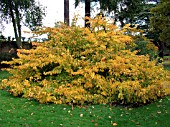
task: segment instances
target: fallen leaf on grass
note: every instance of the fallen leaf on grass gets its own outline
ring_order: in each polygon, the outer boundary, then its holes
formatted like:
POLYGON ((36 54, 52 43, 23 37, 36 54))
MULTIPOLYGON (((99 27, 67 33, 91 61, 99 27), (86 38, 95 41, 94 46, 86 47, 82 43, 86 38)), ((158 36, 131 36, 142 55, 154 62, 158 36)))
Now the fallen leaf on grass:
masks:
POLYGON ((129 108, 129 110, 133 110, 133 108, 129 108))
POLYGON ((70 125, 73 125, 75 123, 71 122, 70 121, 70 125))
POLYGON ((11 112, 11 110, 7 110, 7 112, 11 112))
POLYGON ((136 122, 136 125, 140 125, 140 123, 138 122, 136 122))
POLYGON ((157 114, 161 114, 161 111, 158 111, 157 114))
POLYGON ((114 123, 111 125, 116 126, 117 126, 117 123, 114 123))
POLYGON ((52 110, 50 111, 53 113, 56 111, 52 110))
POLYGON ((25 127, 30 127, 29 124, 25 124, 25 127))
POLYGON ((95 123, 95 126, 98 126, 98 123, 95 123))
POLYGON ((91 122, 94 122, 94 120, 91 120, 91 122))

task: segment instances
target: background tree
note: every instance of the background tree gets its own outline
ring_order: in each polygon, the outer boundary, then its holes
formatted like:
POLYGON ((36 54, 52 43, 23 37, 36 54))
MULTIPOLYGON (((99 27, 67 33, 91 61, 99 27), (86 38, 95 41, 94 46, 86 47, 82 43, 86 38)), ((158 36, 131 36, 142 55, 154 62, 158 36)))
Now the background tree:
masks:
POLYGON ((38 2, 37 4, 33 3, 31 3, 31 5, 27 11, 26 10, 25 19, 24 25, 28 27, 31 31, 35 31, 38 30, 38 27, 41 27, 43 23, 42 21, 45 15, 45 7, 44 7, 38 2))
MULTIPOLYGON (((30 13, 31 16, 28 16, 29 12, 35 12, 35 10, 37 11, 41 10, 40 7, 39 9, 37 4, 37 7, 36 4, 35 0, 4 0, 0 0, 0 12, 1 20, 8 22, 6 23, 12 22, 14 30, 14 32, 16 40, 16 44, 18 48, 22 48, 21 35, 21 23, 24 18, 24 16, 26 16, 26 20, 27 18, 31 18, 32 19, 28 20, 25 21, 31 22, 33 19, 34 21, 27 26, 31 27, 31 25, 36 25, 38 24, 34 22, 38 22, 34 19, 38 18, 38 20, 39 24, 41 22, 40 18, 41 19, 44 17, 38 17, 38 16, 37 14, 40 12, 34 13, 30 13), (34 17, 33 15, 37 15, 37 16, 34 17), (34 8, 35 6, 36 8, 34 8)), ((42 14, 41 12, 40 14, 42 14)))
POLYGON ((136 15, 138 15, 143 9, 144 3, 145 5, 145 0, 99 0, 100 4, 100 8, 103 10, 108 11, 110 13, 112 11, 114 11, 115 17, 115 21, 119 21, 120 22, 120 26, 123 27, 126 23, 130 23, 131 24, 136 21, 136 15))
MULTIPOLYGON (((119 26, 123 27, 126 23, 134 23, 137 19, 136 20, 136 15, 138 15, 143 9, 144 4, 145 6, 145 0, 75 0, 75 7, 76 5, 76 8, 80 1, 81 2, 85 2, 85 16, 91 17, 90 16, 90 2, 99 2, 100 4, 100 11, 106 11, 110 13, 110 12, 114 11, 115 17, 114 16, 115 20, 115 21, 119 21, 121 25, 119 26)), ((87 26, 89 25, 85 23, 87 26)), ((86 20, 85 22, 87 22, 86 20)))
MULTIPOLYGON (((106 0, 108 1, 103 0, 99 0, 100 2, 100 6, 101 10, 108 11, 109 13, 112 11, 114 11, 115 17, 115 21, 120 21, 121 27, 128 23, 131 24, 132 27, 137 24, 138 25, 137 27, 138 29, 142 29, 144 31, 143 35, 148 38, 152 40, 152 41, 159 49, 159 54, 162 58, 163 54, 164 46, 164 43, 161 42, 159 38, 159 31, 154 30, 154 31, 150 29, 151 24, 150 23, 150 19, 153 15, 154 14, 150 12, 150 9, 154 7, 158 4, 158 0, 106 0)), ((155 25, 158 27, 159 27, 159 23, 155 25)), ((166 42, 165 47, 167 47, 168 46, 166 42)), ((166 35, 167 39, 169 36, 166 35)), ((166 5, 168 6, 167 2, 166 5)), ((166 29, 169 30, 169 29, 170 28, 166 29)), ((166 8, 168 9, 167 6, 166 8)), ((156 14, 155 16, 157 17, 156 14)), ((168 16, 167 18, 169 19, 168 16)), ((155 26, 154 28, 156 28, 155 26)))
MULTIPOLYGON (((152 12, 151 14, 151 10, 150 12, 151 8, 153 8, 157 6, 158 2, 157 0, 147 0, 144 6, 143 7, 142 11, 137 15, 136 14, 136 19, 137 19, 134 24, 135 24, 139 25, 137 27, 138 29, 142 29, 143 31, 143 35, 149 39, 152 41, 150 42, 153 42, 155 46, 157 46, 159 50, 159 53, 158 53, 161 57, 162 55, 161 47, 160 43, 161 45, 159 38, 159 33, 155 31, 152 30, 151 25, 151 17, 155 15, 152 12)), ((145 47, 143 46, 142 46, 143 48, 145 47)))
POLYGON ((143 30, 146 37, 149 38, 153 38, 150 36, 153 36, 151 32, 150 31, 150 18, 154 15, 150 12, 150 8, 152 8, 156 6, 156 4, 155 3, 151 3, 151 4, 146 3, 143 7, 142 11, 137 15, 136 15, 135 19, 137 20, 133 23, 139 25, 137 27, 138 29, 142 29, 143 30))
MULTIPOLYGON (((91 4, 89 3, 92 1, 88 0, 85 0, 85 17, 90 17, 91 8, 91 4)), ((85 20, 85 27, 90 27, 90 23, 87 22, 90 20, 86 19, 85 20)))
POLYGON ((64 24, 65 22, 68 26, 69 24, 69 0, 64 0, 64 24))
POLYGON ((170 35, 169 37, 170 33, 170 1, 168 0, 160 0, 160 2, 156 7, 151 9, 151 11, 154 15, 151 19, 151 21, 152 31, 158 35, 158 40, 159 38, 158 42, 161 53, 161 57, 165 56, 164 55, 164 51, 165 49, 163 48, 170 48, 170 35))
MULTIPOLYGON (((91 8, 91 4, 90 3, 94 1, 98 1, 96 0, 75 0, 75 7, 77 7, 80 2, 84 2, 85 4, 85 17, 90 17, 91 8)), ((85 20, 85 27, 90 27, 90 24, 86 22, 90 21, 87 19, 85 19, 85 20)))

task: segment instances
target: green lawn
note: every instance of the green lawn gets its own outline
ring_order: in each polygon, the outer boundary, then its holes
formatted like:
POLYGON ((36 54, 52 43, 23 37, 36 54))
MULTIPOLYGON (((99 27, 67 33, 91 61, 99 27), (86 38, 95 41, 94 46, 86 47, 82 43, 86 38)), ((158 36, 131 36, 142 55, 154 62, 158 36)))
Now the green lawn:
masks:
MULTIPOLYGON (((110 127, 114 126, 123 127, 169 127, 170 123, 169 118, 170 120, 170 96, 166 96, 166 97, 154 103, 149 105, 136 108, 124 107, 120 106, 100 105, 89 105, 85 107, 74 107, 73 111, 71 106, 64 105, 46 104, 40 104, 34 100, 30 100, 22 98, 18 98, 14 97, 4 90, 0 90, 0 127, 61 127, 96 127, 94 126, 103 127, 110 127)), ((0 79, 5 78, 10 75, 6 72, 1 70, 0 75, 0 79)))
POLYGON ((165 59, 170 59, 170 56, 164 56, 165 59))
POLYGON ((48 104, 39 104, 38 102, 25 99, 21 98, 16 98, 4 91, 0 89, 0 96, 1 100, 0 107, 0 127, 20 127, 18 126, 26 127, 57 127, 61 126, 66 127, 91 127, 95 126, 104 127, 112 127, 111 123, 116 123, 120 127, 134 127, 138 126, 143 127, 169 127, 170 121, 169 122, 170 116, 170 95, 152 104, 146 106, 135 108, 118 107, 106 105, 93 105, 81 108, 76 106, 73 111, 71 106, 62 105, 48 104))
POLYGON ((164 62, 163 62, 165 69, 170 70, 170 56, 165 56, 164 58, 164 62))
POLYGON ((1 71, 1 68, 0 70, 0 81, 3 79, 8 77, 9 76, 11 75, 6 71, 1 71))
POLYGON ((163 63, 166 70, 170 70, 170 60, 165 60, 164 63, 163 63))

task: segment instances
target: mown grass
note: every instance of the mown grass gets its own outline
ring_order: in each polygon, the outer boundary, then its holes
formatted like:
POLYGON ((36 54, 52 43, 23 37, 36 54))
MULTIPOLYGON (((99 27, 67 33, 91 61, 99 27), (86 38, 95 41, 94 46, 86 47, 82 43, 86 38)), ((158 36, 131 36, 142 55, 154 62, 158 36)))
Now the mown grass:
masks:
MULTIPOLYGON (((111 126, 126 127, 169 127, 170 123, 169 118, 170 120, 170 96, 166 96, 165 98, 161 99, 156 102, 152 104, 140 107, 133 108, 129 107, 118 106, 104 105, 90 105, 83 107, 74 107, 74 110, 72 110, 72 107, 67 105, 44 104, 40 104, 33 100, 22 98, 18 98, 14 97, 4 90, 0 90, 0 127, 61 127, 96 127, 94 126, 103 127, 113 127, 111 126)), ((5 71, 0 71, 0 79, 6 78, 10 75, 5 71)))
POLYGON ((170 60, 165 60, 164 63, 163 63, 166 70, 170 70, 170 60))
POLYGON ((170 56, 164 56, 165 59, 170 59, 170 56))
POLYGON ((6 71, 1 71, 0 69, 0 81, 3 79, 7 78, 7 77, 11 75, 6 71))
POLYGON ((166 70, 170 70, 170 56, 164 56, 164 60, 163 65, 164 63, 164 67, 166 70))

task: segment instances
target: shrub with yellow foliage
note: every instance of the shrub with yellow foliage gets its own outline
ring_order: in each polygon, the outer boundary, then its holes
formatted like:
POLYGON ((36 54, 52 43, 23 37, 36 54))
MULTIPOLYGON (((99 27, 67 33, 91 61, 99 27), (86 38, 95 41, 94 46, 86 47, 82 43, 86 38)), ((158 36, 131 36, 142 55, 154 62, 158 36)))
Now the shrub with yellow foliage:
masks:
POLYGON ((37 100, 41 103, 45 103, 52 102, 58 104, 75 104, 82 105, 85 103, 91 103, 95 104, 104 103, 116 102, 124 104, 139 103, 147 103, 156 100, 161 97, 165 96, 165 92, 161 82, 165 80, 166 74, 161 65, 156 65, 156 61, 150 61, 149 56, 137 55, 135 51, 126 50, 126 46, 134 46, 133 39, 129 36, 124 34, 125 30, 119 30, 115 25, 106 23, 108 22, 100 16, 94 19, 90 19, 91 25, 91 29, 86 28, 82 28, 78 26, 63 26, 59 28, 47 28, 40 32, 49 34, 49 40, 39 45, 34 49, 27 50, 23 49, 18 50, 18 58, 6 63, 11 65, 11 68, 7 69, 12 75, 8 80, 3 80, 1 88, 8 88, 9 92, 15 96, 20 96, 28 98, 33 98, 37 100))

